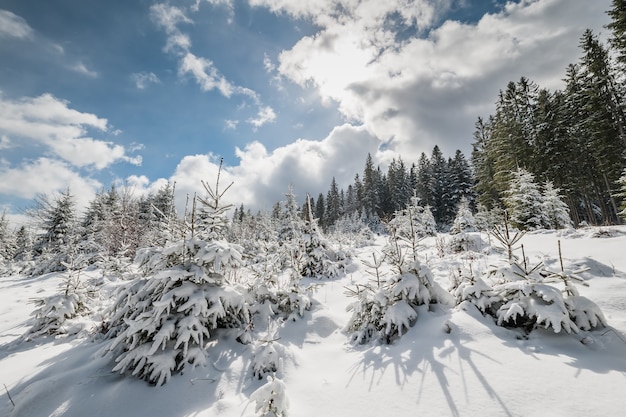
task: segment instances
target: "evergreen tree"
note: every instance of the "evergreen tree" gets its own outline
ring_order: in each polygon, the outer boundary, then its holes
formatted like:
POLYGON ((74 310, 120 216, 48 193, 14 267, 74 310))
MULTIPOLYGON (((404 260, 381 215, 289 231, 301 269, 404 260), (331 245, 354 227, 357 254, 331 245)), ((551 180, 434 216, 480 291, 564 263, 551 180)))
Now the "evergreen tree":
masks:
POLYGON ((31 234, 25 226, 21 226, 16 233, 16 237, 15 239, 16 245, 16 249, 14 255, 14 259, 19 262, 22 261, 31 261, 33 254, 33 243, 31 234))
POLYGON ((114 338, 109 348, 115 358, 114 372, 128 373, 157 385, 166 383, 173 373, 207 363, 206 345, 219 329, 231 328, 238 329, 242 340, 252 318, 244 289, 230 282, 228 278, 229 272, 242 264, 242 248, 225 240, 227 221, 225 215, 229 207, 220 205, 220 200, 226 190, 220 190, 219 175, 214 189, 202 182, 207 192, 206 198, 199 198, 198 213, 191 213, 197 219, 184 238, 163 247, 155 247, 140 251, 138 258, 146 272, 146 277, 130 283, 122 292, 113 308, 108 336, 114 338))
POLYGON ((431 174, 431 182, 429 185, 432 195, 432 201, 431 210, 435 218, 436 224, 447 224, 452 220, 454 213, 454 208, 451 197, 450 180, 447 161, 445 160, 441 151, 438 146, 434 146, 430 160, 431 174))
POLYGON ((314 214, 315 216, 323 227, 326 227, 325 222, 324 224, 325 216, 325 202, 324 197, 322 193, 320 193, 317 199, 315 207, 315 212, 314 214))
POLYGON ((366 160, 364 171, 362 187, 362 199, 363 211, 367 219, 374 219, 378 218, 378 214, 380 207, 379 194, 378 196, 379 188, 379 182, 378 173, 374 166, 371 154, 368 153, 366 160))
POLYGON ((469 201, 463 196, 460 201, 457 209, 457 213, 450 231, 451 234, 458 234, 467 232, 471 232, 476 230, 475 224, 475 220, 470 207, 469 201))
POLYGON ((38 260, 37 264, 31 274, 40 274, 48 272, 65 271, 71 257, 75 256, 78 237, 74 198, 69 188, 51 200, 45 195, 40 196, 36 202, 37 206, 32 213, 37 216, 43 233, 38 236, 34 248, 38 260))
POLYGON ((606 27, 611 30, 611 36, 609 40, 610 45, 616 50, 618 63, 619 63, 623 71, 626 67, 626 0, 612 0, 612 8, 607 12, 611 19, 611 22, 606 27))
POLYGON ((341 216, 341 204, 339 190, 334 176, 331 182, 330 189, 327 194, 326 201, 326 208, 324 214, 324 223, 327 228, 331 227, 341 216))
POLYGON ((4 211, 0 217, 0 265, 4 262, 8 262, 14 258, 16 247, 15 238, 12 233, 9 229, 9 222, 6 216, 6 211, 4 211))
POLYGON ((419 201, 422 206, 432 205, 434 201, 433 193, 431 187, 432 181, 432 171, 430 161, 426 154, 422 152, 418 161, 417 170, 417 179, 415 189, 416 196, 418 197, 419 201))
POLYGON ((545 184, 543 194, 543 211, 546 222, 545 227, 552 229, 559 229, 571 226, 571 220, 567 204, 562 201, 559 189, 553 186, 552 182, 548 181, 545 184))
POLYGON ((493 142, 491 139, 491 128, 493 116, 492 115, 487 123, 480 116, 475 124, 474 138, 472 156, 472 164, 474 168, 475 181, 474 190, 476 191, 479 204, 488 210, 500 205, 500 190, 496 187, 495 176, 495 163, 496 155, 493 149, 493 142))
POLYGON ((535 182, 534 175, 522 168, 520 168, 514 172, 504 200, 509 216, 512 225, 522 230, 531 230, 540 229, 546 222, 543 197, 538 186, 535 182))

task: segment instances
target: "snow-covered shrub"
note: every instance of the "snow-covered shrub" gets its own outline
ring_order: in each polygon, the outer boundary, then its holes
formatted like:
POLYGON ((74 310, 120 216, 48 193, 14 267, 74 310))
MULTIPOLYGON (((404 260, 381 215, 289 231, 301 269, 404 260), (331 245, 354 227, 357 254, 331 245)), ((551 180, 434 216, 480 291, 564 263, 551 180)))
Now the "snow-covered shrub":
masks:
POLYGON ((305 311, 310 308, 311 302, 308 293, 310 289, 304 288, 300 282, 301 277, 299 273, 292 269, 285 271, 279 254, 268 251, 255 255, 255 263, 249 263, 248 268, 252 274, 252 278, 248 284, 250 297, 254 302, 250 310, 263 321, 268 321, 278 315, 282 318, 294 321, 303 316, 305 311))
POLYGON ((531 271, 525 271, 515 263, 511 265, 507 264, 490 272, 503 283, 494 285, 493 289, 497 296, 493 312, 496 322, 499 326, 522 328, 529 332, 537 327, 551 328, 557 334, 563 329, 568 333, 578 332, 578 328, 571 318, 561 291, 557 288, 543 282, 543 278, 537 270, 531 271))
POLYGON ((476 233, 467 233, 464 232, 452 235, 447 242, 446 246, 448 251, 452 253, 466 252, 473 251, 477 251, 482 247, 483 243, 480 235, 476 233))
POLYGON ((255 412, 258 416, 265 417, 287 417, 289 410, 289 401, 286 395, 286 385, 282 380, 268 375, 266 383, 251 394, 250 400, 255 402, 255 412))
POLYGON ((37 307, 31 314, 34 318, 33 324, 25 335, 27 339, 41 335, 74 334, 81 330, 81 325, 76 326, 72 325, 71 320, 90 312, 89 306, 95 292, 80 279, 80 275, 76 272, 70 272, 64 281, 59 286, 59 292, 48 297, 32 300, 37 307))

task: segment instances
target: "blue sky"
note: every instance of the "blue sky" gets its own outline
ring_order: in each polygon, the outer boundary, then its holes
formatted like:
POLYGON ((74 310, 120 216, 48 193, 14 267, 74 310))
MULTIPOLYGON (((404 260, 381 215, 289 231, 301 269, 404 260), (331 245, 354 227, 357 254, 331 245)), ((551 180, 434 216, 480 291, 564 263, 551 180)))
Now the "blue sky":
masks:
POLYGON ((578 59, 577 41, 586 27, 603 33, 611 0, 541 0, 516 2, 456 0, 440 1, 418 0, 329 0, 307 1, 271 0, 198 0, 161 2, 153 0, 69 1, 3 0, 0 9, 0 207, 15 215, 39 193, 52 194, 69 186, 80 205, 88 202, 97 190, 115 183, 130 187, 137 194, 153 191, 168 181, 176 181, 180 206, 188 194, 200 189, 200 180, 214 178, 220 156, 225 159, 225 181, 234 181, 229 200, 256 209, 269 209, 293 183, 297 194, 326 192, 333 176, 345 187, 362 168, 368 151, 382 167, 399 154, 409 165, 438 143, 447 156, 459 148, 469 155, 474 120, 492 112, 498 90, 523 75, 548 88, 559 88, 567 64, 578 59))

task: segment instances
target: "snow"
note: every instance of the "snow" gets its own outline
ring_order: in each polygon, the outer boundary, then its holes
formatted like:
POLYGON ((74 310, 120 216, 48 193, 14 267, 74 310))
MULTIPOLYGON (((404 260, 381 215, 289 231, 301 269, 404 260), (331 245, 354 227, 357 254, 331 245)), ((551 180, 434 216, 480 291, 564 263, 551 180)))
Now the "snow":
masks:
MULTIPOLYGON (((527 334, 520 329, 502 328, 467 301, 456 307, 441 304, 417 306, 417 321, 391 344, 352 344, 344 330, 352 314, 345 308, 356 300, 345 289, 372 282, 371 270, 362 261, 372 262, 372 253, 381 253, 384 237, 376 237, 371 246, 357 247, 345 273, 334 279, 303 279, 302 285, 315 284, 316 291, 309 295, 311 307, 300 319, 272 321, 274 329, 254 329, 266 339, 246 345, 236 342, 237 330, 223 330, 207 344, 207 363, 172 375, 166 384, 157 388, 140 379, 112 372, 116 364, 111 356, 102 354, 110 342, 99 335, 82 331, 75 335, 46 336, 24 339, 34 320, 31 314, 36 306, 28 301, 54 295, 66 276, 58 272, 35 277, 16 275, 0 277, 0 386, 0 416, 15 417, 63 416, 68 417, 150 417, 161 416, 228 417, 255 416, 273 409, 276 414, 303 417, 336 416, 397 416, 420 415, 463 416, 622 416, 626 405, 626 328, 626 226, 529 232, 521 239, 530 266, 543 262, 550 271, 560 271, 557 240, 561 241, 565 271, 576 271, 588 286, 577 285, 579 310, 592 320, 597 320, 591 299, 602 311, 609 326, 577 333, 555 332, 542 326, 527 334), (268 369, 259 380, 260 368, 268 369)), ((436 241, 450 236, 429 237, 420 242, 420 259, 440 286, 448 289, 451 273, 470 266, 474 274, 485 271, 507 255, 490 247, 487 235, 469 234, 485 245, 474 252, 439 254, 436 241)), ((105 305, 121 283, 105 278, 101 293, 105 305)), ((487 284, 477 280, 474 288, 465 287, 477 297, 487 284)), ((225 303, 236 305, 238 301, 224 294, 225 303)), ((95 278, 103 276, 99 270, 85 272, 95 278)), ((93 326, 100 320, 92 307, 93 326)))

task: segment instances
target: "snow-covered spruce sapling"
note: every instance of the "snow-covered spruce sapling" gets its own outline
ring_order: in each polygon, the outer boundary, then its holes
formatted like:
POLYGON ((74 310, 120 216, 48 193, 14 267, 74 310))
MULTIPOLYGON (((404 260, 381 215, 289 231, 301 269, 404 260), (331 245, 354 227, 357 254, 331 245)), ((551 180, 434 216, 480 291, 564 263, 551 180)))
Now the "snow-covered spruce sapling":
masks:
POLYGON ((586 298, 572 295, 564 296, 563 291, 578 294, 569 281, 564 291, 553 285, 557 281, 568 280, 564 273, 557 277, 544 271, 542 262, 531 268, 528 264, 522 247, 523 262, 508 263, 490 271, 491 276, 499 282, 492 287, 496 295, 492 300, 492 313, 498 325, 521 328, 528 332, 539 327, 550 329, 557 333, 564 329, 567 333, 577 333, 581 330, 587 330, 605 324, 604 318, 598 307, 586 298))
MULTIPOLYGON (((355 290, 349 290, 349 293, 358 299, 348 306, 348 310, 352 311, 352 315, 345 329, 352 341, 362 344, 374 340, 389 344, 403 335, 417 321, 417 308, 422 305, 428 306, 433 303, 448 302, 450 295, 436 284, 429 269, 420 263, 416 254, 418 236, 410 230, 405 231, 405 235, 412 236, 413 241, 400 238, 395 229, 391 227, 390 243, 386 251, 386 258, 396 272, 377 289, 370 286, 359 287, 355 290)), ((406 224, 410 227, 410 221, 406 224)))
POLYGON ((562 283, 565 296, 565 302, 571 317, 574 322, 580 330, 591 330, 597 327, 606 326, 607 323, 603 313, 597 304, 585 297, 580 295, 577 288, 574 284, 579 284, 585 286, 589 285, 578 274, 587 271, 589 268, 584 268, 570 272, 566 272, 564 268, 561 247, 561 241, 559 240, 558 245, 560 272, 553 272, 546 270, 547 276, 544 282, 555 283, 562 283))
POLYGON ((74 334, 81 330, 82 326, 71 326, 70 321, 82 315, 88 314, 90 310, 89 306, 94 294, 94 290, 84 283, 80 275, 80 270, 73 269, 71 264, 66 263, 65 266, 67 268, 65 280, 59 285, 59 291, 53 295, 43 298, 32 300, 37 307, 31 314, 34 318, 33 324, 25 335, 26 340, 30 339, 35 336, 45 335, 74 334))
POLYGON ((451 284, 449 290, 454 298, 456 305, 463 309, 463 303, 468 303, 473 305, 477 308, 484 314, 493 314, 493 302, 499 299, 491 286, 481 278, 475 278, 470 264, 469 270, 459 268, 458 271, 452 273, 450 278, 451 284))
POLYGON ((209 198, 199 200, 201 204, 191 229, 183 241, 173 242, 161 247, 140 251, 137 259, 146 269, 146 278, 129 284, 136 287, 126 295, 126 303, 117 306, 129 314, 120 322, 115 323, 119 328, 110 331, 114 338, 109 347, 117 364, 112 371, 128 373, 157 385, 166 383, 173 373, 182 371, 189 366, 203 365, 207 362, 206 347, 217 329, 234 328, 244 332, 250 321, 250 311, 246 289, 228 281, 228 272, 242 264, 241 248, 224 240, 225 212, 228 206, 220 206, 219 175, 214 189, 204 183, 209 198), (140 307, 127 304, 140 301, 140 307))
POLYGON ((307 193, 304 212, 304 226, 299 236, 300 242, 300 250, 301 258, 299 266, 301 275, 305 277, 314 277, 318 278, 327 277, 329 278, 338 276, 345 266, 344 261, 337 252, 332 249, 330 243, 322 234, 317 225, 317 221, 313 218, 309 195, 307 193))
POLYGON ((511 233, 510 226, 507 212, 505 210, 503 217, 503 223, 494 226, 490 233, 503 247, 507 253, 508 262, 513 263, 515 259, 514 252, 516 244, 522 239, 526 232, 520 231, 516 231, 512 236, 511 233))
POLYGON ((265 338, 258 340, 254 345, 253 362, 252 360, 253 375, 255 378, 262 379, 267 375, 271 375, 275 376, 282 372, 283 362, 287 353, 285 347, 281 344, 277 342, 281 339, 278 335, 278 323, 271 320, 268 324, 268 331, 265 338))
POLYGON ((286 385, 281 379, 268 375, 266 383, 251 394, 250 401, 255 401, 255 413, 261 417, 287 417, 289 412, 289 401, 286 395, 286 385))

